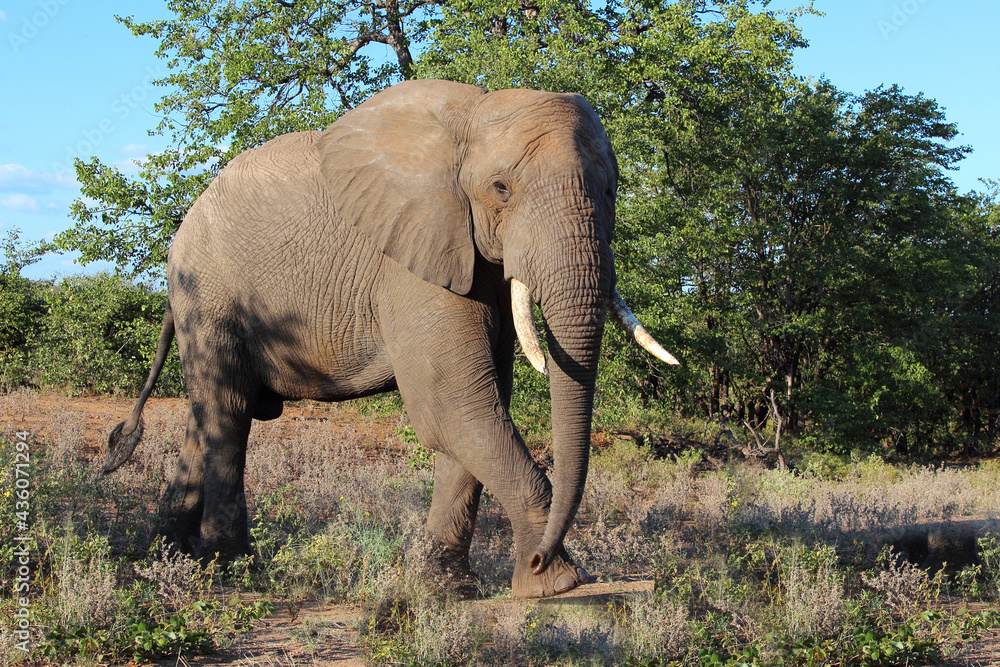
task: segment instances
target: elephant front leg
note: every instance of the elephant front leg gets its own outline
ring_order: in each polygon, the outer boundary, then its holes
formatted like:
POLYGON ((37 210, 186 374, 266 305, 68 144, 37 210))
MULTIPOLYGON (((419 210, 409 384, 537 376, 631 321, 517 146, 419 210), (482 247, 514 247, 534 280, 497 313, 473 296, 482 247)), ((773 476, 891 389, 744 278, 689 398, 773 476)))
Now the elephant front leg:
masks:
POLYGON ((437 450, 442 461, 447 461, 440 474, 435 473, 435 488, 427 533, 445 548, 440 557, 453 564, 467 563, 468 551, 479 493, 479 479, 504 506, 514 532, 516 559, 512 590, 517 597, 547 597, 568 591, 589 580, 586 572, 574 565, 563 551, 555 556, 548 566, 539 570, 531 561, 546 527, 551 496, 551 486, 546 476, 535 463, 509 418, 504 414, 498 414, 490 407, 500 406, 499 393, 494 391, 492 400, 461 404, 456 397, 437 401, 428 392, 414 391, 406 376, 396 373, 408 413, 412 415, 418 436, 437 450), (434 425, 425 420, 424 415, 437 415, 434 425), (440 491, 437 486, 439 478, 446 484, 440 491))
POLYGON ((429 557, 432 569, 441 583, 460 597, 471 598, 478 596, 480 580, 470 566, 469 553, 483 485, 454 459, 438 451, 435 456, 434 483, 431 507, 429 512, 426 533, 431 549, 429 557))
POLYGON ((496 347, 512 350, 512 340, 496 334, 496 310, 491 310, 489 293, 466 299, 438 288, 424 290, 422 282, 387 293, 380 305, 382 333, 400 392, 419 439, 426 445, 451 459, 436 477, 428 534, 445 547, 442 558, 460 566, 466 562, 481 482, 503 506, 513 528, 517 560, 511 588, 517 597, 545 597, 565 592, 586 581, 588 576, 560 551, 544 567, 532 562, 547 526, 553 488, 542 470, 536 465, 508 413, 511 379, 508 356, 497 355, 496 347), (440 322, 441 326, 415 326, 414 322, 440 322))
POLYGON ((584 569, 575 565, 563 548, 544 569, 538 568, 533 559, 547 523, 551 496, 551 486, 548 479, 531 458, 523 444, 518 442, 528 462, 523 463, 519 474, 515 471, 515 477, 520 477, 525 481, 521 484, 513 483, 520 490, 512 495, 497 494, 509 517, 514 531, 516 557, 515 568, 511 584, 513 593, 516 597, 527 598, 547 597, 567 592, 588 581, 590 577, 584 569))

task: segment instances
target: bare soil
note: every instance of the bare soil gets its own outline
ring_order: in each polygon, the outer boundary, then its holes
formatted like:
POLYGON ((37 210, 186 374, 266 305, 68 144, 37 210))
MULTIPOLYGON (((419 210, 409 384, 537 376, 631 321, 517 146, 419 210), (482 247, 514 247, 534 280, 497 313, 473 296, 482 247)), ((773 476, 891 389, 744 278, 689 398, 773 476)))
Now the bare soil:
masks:
MULTIPOLYGON (((300 665, 354 667, 368 664, 359 645, 360 610, 352 605, 305 604, 293 614, 283 606, 240 639, 232 646, 213 655, 187 659, 181 658, 159 661, 157 665, 183 666, 238 665, 246 667, 291 667, 300 665)), ((132 398, 39 396, 34 395, 21 402, 5 400, 0 407, 0 427, 9 430, 28 430, 44 436, 48 434, 52 414, 71 412, 83 416, 80 423, 86 455, 96 458, 104 456, 107 434, 111 426, 126 418, 134 403, 132 398)), ((287 406, 280 422, 282 431, 293 435, 295 425, 303 422, 319 422, 326 426, 369 434, 365 441, 379 443, 377 456, 406 456, 408 450, 395 432, 401 421, 393 416, 374 417, 324 404, 303 402, 287 406)), ((653 591, 651 578, 588 584, 559 597, 539 601, 539 605, 605 605, 612 599, 633 593, 653 591)), ((995 628, 967 650, 961 658, 944 663, 951 667, 1000 667, 1000 628, 995 628)), ((184 410, 186 399, 150 399, 146 409, 184 410)), ((495 607, 518 603, 502 600, 473 601, 467 604, 495 607)), ((595 445, 605 444, 596 441, 605 436, 596 434, 595 445)))

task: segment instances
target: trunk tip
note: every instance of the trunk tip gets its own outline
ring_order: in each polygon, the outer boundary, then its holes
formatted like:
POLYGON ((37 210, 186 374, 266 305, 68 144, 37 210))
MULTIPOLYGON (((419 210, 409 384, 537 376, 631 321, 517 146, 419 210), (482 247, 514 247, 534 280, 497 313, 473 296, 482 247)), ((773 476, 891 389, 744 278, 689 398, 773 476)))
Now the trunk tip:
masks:
POLYGON ((529 561, 529 566, 533 574, 538 575, 542 574, 545 570, 548 564, 547 559, 542 553, 536 552, 529 561))

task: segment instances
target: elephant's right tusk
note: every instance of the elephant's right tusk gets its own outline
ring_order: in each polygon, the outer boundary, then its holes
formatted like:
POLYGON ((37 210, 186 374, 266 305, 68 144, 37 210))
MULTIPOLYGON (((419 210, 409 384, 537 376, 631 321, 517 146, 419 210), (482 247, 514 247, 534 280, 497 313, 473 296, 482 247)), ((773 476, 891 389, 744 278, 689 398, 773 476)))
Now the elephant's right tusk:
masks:
POLYGON ((609 310, 620 324, 638 344, 654 356, 668 364, 679 365, 679 361, 662 347, 645 329, 638 321, 622 298, 618 291, 614 289, 608 301, 609 310))
POLYGON ((535 327, 530 290, 525 284, 516 279, 511 279, 511 287, 512 309, 515 329, 518 339, 527 358, 533 367, 539 372, 547 375, 547 369, 545 357, 541 347, 537 331, 535 327))

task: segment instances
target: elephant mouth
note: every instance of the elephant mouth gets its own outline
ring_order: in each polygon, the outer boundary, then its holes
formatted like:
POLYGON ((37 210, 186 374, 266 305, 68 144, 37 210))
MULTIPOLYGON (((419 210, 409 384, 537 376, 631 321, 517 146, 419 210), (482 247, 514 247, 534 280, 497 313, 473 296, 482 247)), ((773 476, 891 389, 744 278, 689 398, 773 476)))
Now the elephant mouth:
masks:
MULTIPOLYGON (((515 330, 522 349, 533 368, 544 375, 548 374, 547 362, 541 347, 538 332, 534 324, 531 293, 527 285, 516 279, 511 279, 512 308, 515 330)), ((653 356, 670 365, 679 365, 679 361, 662 346, 639 322, 617 290, 614 287, 606 303, 608 311, 633 340, 653 356)))

